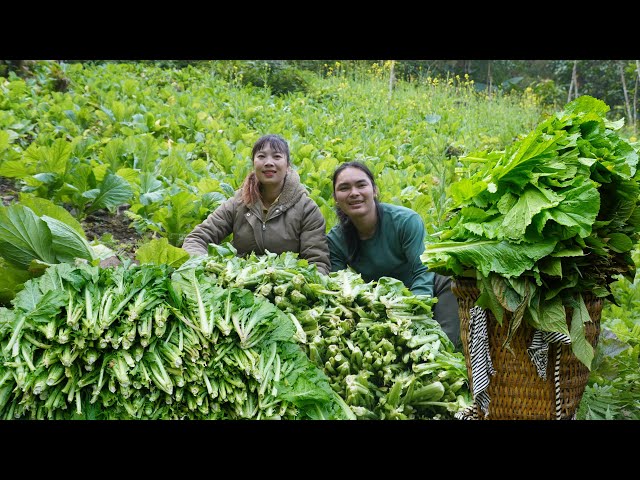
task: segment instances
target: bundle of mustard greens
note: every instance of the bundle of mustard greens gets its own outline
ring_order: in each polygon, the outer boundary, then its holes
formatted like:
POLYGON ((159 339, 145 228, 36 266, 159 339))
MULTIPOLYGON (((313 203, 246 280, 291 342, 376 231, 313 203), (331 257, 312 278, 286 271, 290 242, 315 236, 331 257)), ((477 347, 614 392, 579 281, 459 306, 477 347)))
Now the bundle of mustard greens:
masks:
POLYGON ((594 356, 593 347, 585 340, 584 323, 590 320, 583 297, 587 292, 613 301, 610 285, 620 274, 633 281, 635 269, 632 253, 638 241, 640 228, 638 146, 618 135, 624 121, 611 122, 606 117, 609 107, 599 99, 583 96, 567 104, 563 110, 545 119, 534 130, 504 150, 473 152, 459 160, 481 166, 471 176, 451 185, 449 193, 453 201, 446 228, 436 242, 427 245, 422 259, 429 269, 443 274, 475 277, 481 292, 477 305, 490 310, 501 325, 505 310, 512 313, 508 341, 523 320, 537 330, 562 333, 570 337, 574 355, 589 367, 594 356), (566 308, 573 308, 570 329, 566 319, 566 308))

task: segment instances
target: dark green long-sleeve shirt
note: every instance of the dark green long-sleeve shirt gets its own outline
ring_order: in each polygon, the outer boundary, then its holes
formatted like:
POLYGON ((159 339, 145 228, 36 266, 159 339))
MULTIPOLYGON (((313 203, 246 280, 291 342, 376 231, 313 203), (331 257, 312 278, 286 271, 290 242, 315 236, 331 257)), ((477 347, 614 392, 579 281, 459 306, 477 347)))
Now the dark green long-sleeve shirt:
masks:
POLYGON ((336 224, 327 235, 329 247, 332 271, 337 271, 350 266, 359 273, 366 282, 377 280, 382 276, 386 276, 399 279, 415 294, 425 294, 438 298, 434 311, 434 318, 441 326, 456 348, 461 349, 460 328, 457 300, 451 289, 451 278, 430 272, 420 259, 425 247, 424 243, 426 234, 422 219, 416 211, 400 206, 380 203, 383 212, 382 218, 373 237, 367 240, 361 241, 361 249, 357 260, 348 266, 348 248, 341 226, 336 224))
POLYGON ((361 240, 359 257, 348 266, 348 249, 342 228, 339 224, 334 226, 327 235, 330 253, 332 271, 341 270, 349 266, 359 273, 366 282, 377 280, 382 276, 392 277, 400 280, 415 294, 429 295, 434 296, 434 273, 429 271, 419 258, 425 247, 425 239, 426 233, 422 219, 418 213, 402 206, 380 203, 383 213, 373 237, 366 240, 361 240))

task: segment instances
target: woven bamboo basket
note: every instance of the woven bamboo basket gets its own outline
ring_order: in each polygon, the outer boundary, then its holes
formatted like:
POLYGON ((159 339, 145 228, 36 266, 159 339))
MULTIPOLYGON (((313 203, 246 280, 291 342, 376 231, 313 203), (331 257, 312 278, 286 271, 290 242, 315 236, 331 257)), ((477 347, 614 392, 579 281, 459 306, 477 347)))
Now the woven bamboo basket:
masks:
MULTIPOLYGON (((490 311, 486 311, 487 315, 487 331, 489 342, 489 351, 495 374, 491 375, 489 385, 486 390, 490 398, 489 409, 487 416, 477 407, 476 419, 507 420, 551 420, 558 419, 556 402, 555 361, 557 348, 561 348, 560 357, 559 379, 560 419, 571 419, 577 411, 591 371, 572 353, 571 345, 550 343, 546 380, 541 379, 526 349, 533 339, 534 329, 526 322, 522 322, 512 338, 511 345, 512 352, 502 347, 507 335, 510 315, 507 311, 501 326, 490 311)), ((471 388, 471 361, 469 351, 469 333, 470 311, 480 294, 475 278, 458 277, 452 283, 452 290, 458 299, 461 335, 461 339, 471 388)), ((585 337, 595 349, 598 340, 603 300, 591 294, 585 294, 583 297, 592 322, 585 322, 585 337)), ((571 312, 568 308, 567 320, 570 325, 571 312)))

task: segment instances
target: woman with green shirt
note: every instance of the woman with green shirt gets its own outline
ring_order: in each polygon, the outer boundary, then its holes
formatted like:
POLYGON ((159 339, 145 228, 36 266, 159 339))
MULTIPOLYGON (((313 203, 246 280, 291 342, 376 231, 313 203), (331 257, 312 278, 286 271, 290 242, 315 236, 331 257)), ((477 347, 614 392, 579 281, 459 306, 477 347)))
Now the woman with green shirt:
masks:
POLYGON ((355 161, 342 163, 335 171, 333 177, 334 198, 339 222, 327 235, 332 271, 337 271, 351 266, 367 283, 385 276, 401 280, 414 294, 427 295, 439 298, 434 307, 434 316, 456 347, 460 347, 459 319, 457 301, 452 291, 450 278, 429 271, 419 258, 423 252, 426 233, 422 219, 418 213, 406 207, 378 202, 378 190, 372 173, 365 164, 355 161))

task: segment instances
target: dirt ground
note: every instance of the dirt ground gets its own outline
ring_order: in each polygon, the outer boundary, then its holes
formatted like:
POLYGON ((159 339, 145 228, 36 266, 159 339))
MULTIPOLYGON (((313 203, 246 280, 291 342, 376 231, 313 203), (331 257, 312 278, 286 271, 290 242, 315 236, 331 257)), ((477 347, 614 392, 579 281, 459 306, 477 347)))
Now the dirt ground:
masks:
MULTIPOLYGON (((101 242, 113 249, 120 255, 133 258, 137 244, 142 238, 130 225, 130 221, 123 213, 111 214, 106 211, 101 211, 88 216, 80 222, 88 241, 100 240, 104 234, 111 234, 113 240, 108 242, 101 242)), ((4 177, 0 177, 0 198, 4 207, 17 202, 19 189, 13 180, 4 177)))

